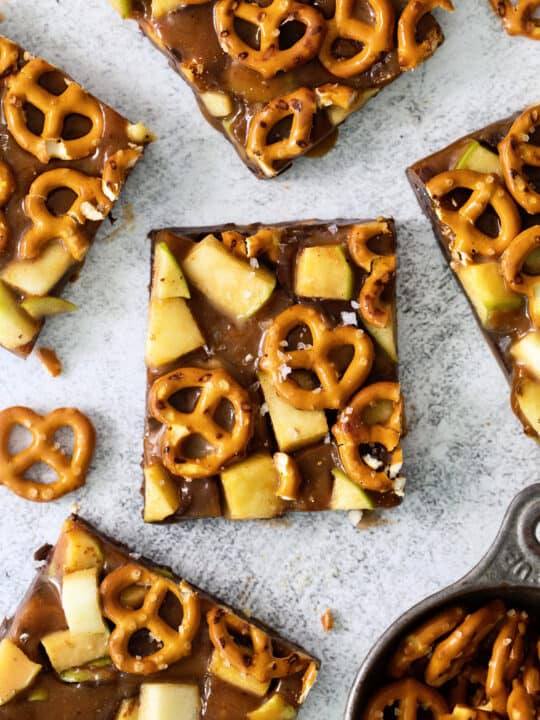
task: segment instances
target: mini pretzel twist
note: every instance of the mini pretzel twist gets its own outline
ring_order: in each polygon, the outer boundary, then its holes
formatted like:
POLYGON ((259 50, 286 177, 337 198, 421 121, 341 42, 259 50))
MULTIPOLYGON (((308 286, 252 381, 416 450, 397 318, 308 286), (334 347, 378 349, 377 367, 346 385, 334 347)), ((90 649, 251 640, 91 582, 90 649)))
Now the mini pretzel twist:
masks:
POLYGON ((91 155, 99 144, 103 134, 104 124, 102 107, 99 102, 71 80, 65 80, 67 87, 60 95, 52 94, 39 84, 40 79, 48 73, 59 71, 41 59, 33 59, 21 68, 18 74, 9 77, 7 81, 7 91, 4 98, 4 111, 8 128, 20 147, 32 154, 43 163, 48 163, 51 158, 57 158, 65 160, 77 160, 91 155), (64 124, 67 117, 75 113, 86 117, 91 123, 91 128, 85 135, 76 139, 63 139, 64 124), (25 109, 26 104, 31 104, 44 114, 44 126, 39 136, 28 127, 25 109))
POLYGON ((536 720, 537 716, 537 709, 533 700, 524 687, 518 680, 514 680, 513 684, 513 688, 509 696, 506 710, 508 715, 509 720, 536 720))
POLYGON ((367 272, 371 272, 371 268, 374 261, 383 256, 378 253, 372 251, 369 247, 369 243, 378 237, 392 237, 392 233, 388 222, 381 220, 353 226, 347 239, 348 247, 351 256, 356 264, 367 272))
POLYGON ((372 697, 363 716, 363 720, 381 720, 385 715, 385 709, 396 706, 396 716, 403 720, 416 720, 417 717, 422 716, 421 711, 429 710, 434 720, 442 720, 442 716, 448 713, 448 708, 444 699, 437 691, 412 678, 407 678, 395 682, 383 687, 372 697))
POLYGON ((540 40, 540 20, 534 17, 535 12, 540 6, 540 0, 519 0, 514 4, 509 0, 489 0, 493 9, 500 17, 507 32, 511 35, 523 35, 536 40, 540 40))
POLYGON ((435 203, 437 215, 455 234, 451 249, 470 257, 477 255, 489 258, 501 255, 521 229, 521 221, 519 212, 512 199, 496 175, 479 173, 468 170, 450 170, 433 177, 426 185, 427 191, 435 203), (498 216, 500 226, 499 233, 493 238, 480 230, 475 224, 490 205, 498 216), (464 188, 473 191, 468 199, 458 210, 444 204, 445 197, 454 190, 464 188))
POLYGON ((396 255, 389 255, 387 256, 381 256, 374 260, 370 274, 365 279, 360 292, 358 301, 360 305, 360 311, 363 318, 372 325, 378 328, 385 328, 389 323, 391 318, 391 314, 387 304, 382 302, 381 296, 387 286, 395 276, 396 268, 396 255))
POLYGON ((9 238, 9 230, 4 209, 14 192, 16 185, 12 170, 7 162, 0 160, 0 208, 2 208, 0 211, 0 253, 6 248, 9 238))
POLYGON ((235 60, 257 72, 265 79, 270 79, 280 72, 285 72, 306 63, 317 55, 323 39, 325 28, 325 19, 319 11, 309 5, 291 0, 273 0, 270 4, 263 7, 256 2, 248 2, 244 0, 220 0, 215 4, 214 17, 216 32, 222 49, 235 60), (280 49, 279 40, 282 26, 290 21, 304 25, 304 33, 294 44, 286 49, 280 49), (236 30, 235 24, 238 19, 242 20, 257 28, 259 48, 255 49, 240 38, 236 30))
POLYGON ((313 308, 305 305, 292 305, 275 318, 264 339, 263 356, 260 361, 260 367, 271 374, 276 390, 281 397, 298 409, 307 410, 319 410, 327 408, 340 409, 355 390, 363 384, 371 369, 374 354, 372 344, 369 338, 362 330, 349 326, 330 327, 322 314, 313 308), (312 345, 301 349, 291 350, 287 349, 287 338, 292 331, 303 325, 307 326, 312 336, 312 345), (347 346, 353 347, 353 355, 341 378, 330 356, 333 350, 347 346), (291 375, 293 370, 307 370, 317 377, 320 387, 313 389, 302 388, 291 375))
MULTIPOLYGON (((501 267, 504 278, 512 290, 531 299, 535 299, 535 292, 540 286, 540 278, 535 275, 529 275, 522 270, 529 254, 540 247, 540 225, 535 225, 520 233, 510 244, 501 257, 501 267)), ((540 327, 540 313, 534 313, 534 303, 529 303, 529 310, 532 320, 536 327, 540 327)))
POLYGON ((258 165, 266 176, 273 177, 276 173, 275 163, 291 160, 305 152, 310 144, 314 116, 317 110, 317 102, 313 90, 303 87, 285 96, 274 99, 255 115, 250 124, 246 146, 246 153, 251 160, 258 165), (268 136, 277 123, 292 115, 292 123, 289 136, 268 145, 268 136))
POLYGON ((279 258, 279 246, 281 238, 281 232, 273 228, 260 228, 257 232, 252 235, 247 236, 237 231, 225 231, 221 233, 223 244, 234 254, 243 259, 257 258, 260 254, 266 254, 272 262, 276 262, 279 258))
POLYGON ((540 104, 527 110, 515 120, 508 133, 498 147, 500 160, 505 182, 511 194, 521 207, 530 214, 540 213, 540 193, 528 179, 525 173, 526 166, 540 168, 540 147, 530 143, 530 139, 540 127, 540 104))
POLYGON ((363 456, 366 450, 363 446, 374 444, 382 445, 390 456, 387 466, 402 465, 402 452, 399 444, 402 428, 402 403, 399 383, 379 382, 368 386, 356 394, 341 413, 332 431, 338 445, 339 454, 344 467, 350 479, 367 489, 378 492, 387 492, 394 489, 394 481, 388 473, 387 468, 376 470, 366 463, 363 456), (386 421, 368 425, 363 416, 367 409, 384 401, 389 401, 393 404, 391 412, 386 421))
POLYGON ((66 168, 58 168, 41 174, 34 180, 24 201, 25 212, 33 224, 23 236, 19 245, 19 255, 26 259, 34 258, 40 254, 47 243, 56 239, 61 239, 65 247, 76 260, 82 260, 87 252, 90 242, 85 226, 87 221, 99 221, 104 219, 111 206, 111 201, 103 194, 101 178, 92 177, 75 170, 66 168), (55 216, 47 206, 47 201, 52 192, 61 188, 67 188, 77 195, 71 206, 64 214, 55 216))
POLYGON ((243 453, 251 437, 253 426, 253 410, 247 392, 222 369, 207 369, 183 367, 166 374, 154 382, 149 394, 149 406, 151 415, 165 426, 161 442, 162 463, 174 474, 192 478, 208 477, 218 472, 228 463, 243 453), (172 396, 184 389, 200 389, 200 393, 192 412, 180 412, 169 402, 172 396), (184 452, 183 447, 187 439, 196 434, 202 436, 211 448, 203 457, 191 457, 184 452), (233 406, 234 418, 232 427, 227 429, 218 424, 213 418, 223 399, 233 406))
POLYGON ((404 70, 412 70, 431 56, 444 39, 438 26, 433 27, 422 42, 417 41, 418 26, 423 17, 438 6, 449 12, 453 12, 454 8, 450 0, 409 0, 398 21, 398 56, 400 68, 404 70))
POLYGON ((488 667, 485 689, 493 711, 500 714, 505 714, 509 694, 508 686, 517 676, 523 663, 525 650, 525 636, 528 619, 526 613, 511 611, 507 616, 501 628, 493 645, 491 657, 488 667))
POLYGON ((89 419, 75 408, 58 409, 43 417, 27 407, 10 407, 0 413, 0 482, 18 495, 28 500, 39 502, 47 502, 58 498, 82 486, 85 482, 86 474, 95 447, 95 431, 89 419), (12 454, 8 448, 11 435, 16 426, 22 426, 32 433, 32 442, 22 451, 12 454), (56 481, 46 484, 27 479, 24 474, 37 463, 44 463, 58 475, 56 481), (54 441, 55 432, 64 427, 72 428, 74 436, 74 445, 71 457, 67 456, 54 441))
POLYGON ((19 47, 8 39, 0 35, 0 74, 3 75, 7 72, 16 68, 20 53, 19 47))
POLYGON ((392 49, 394 43, 393 39, 395 15, 391 0, 368 0, 372 11, 374 22, 370 23, 355 17, 355 0, 336 0, 336 8, 334 16, 327 24, 327 31, 319 55, 319 60, 327 70, 335 76, 342 78, 350 78, 369 70, 382 54, 392 49), (336 56, 335 51, 337 41, 341 39, 361 43, 362 48, 352 56, 336 56))
MULTIPOLYGON (((455 678, 448 695, 450 707, 459 706, 466 706, 470 703, 474 709, 467 708, 472 712, 471 719, 475 720, 476 707, 487 705, 487 699, 485 691, 487 672, 484 667, 476 666, 473 665, 464 667, 461 673, 455 678), (473 689, 473 696, 470 696, 473 689)), ((479 715, 478 720, 482 719, 485 715, 479 715)), ((493 720, 497 720, 498 716, 494 715, 493 720)), ((489 720, 489 716, 484 719, 489 720)))
POLYGON ((434 651, 425 671, 425 680, 430 685, 439 687, 456 676, 460 671, 475 654, 483 640, 488 635, 505 613, 505 604, 499 600, 495 600, 466 617, 464 621, 444 640, 437 645, 434 651))
POLYGON ((399 678, 406 674, 412 664, 431 653, 434 642, 453 630, 465 617, 465 610, 461 607, 446 608, 411 632, 402 640, 391 659, 389 665, 389 674, 394 678, 399 678))
POLYGON ((264 683, 276 678, 283 678, 306 669, 308 662, 296 652, 284 657, 275 657, 270 636, 258 628, 223 608, 217 607, 207 613, 207 617, 210 639, 215 648, 221 655, 226 662, 239 671, 255 677, 259 682, 264 683), (233 634, 242 638, 242 645, 236 641, 233 634))
POLYGON ((200 604, 198 596, 184 580, 179 584, 139 565, 131 563, 118 568, 105 577, 100 588, 104 615, 116 625, 109 638, 109 652, 114 665, 122 672, 145 675, 164 670, 173 663, 190 654, 193 640, 197 633, 200 623, 200 604), (132 655, 129 648, 130 639, 140 630, 148 630, 161 647, 150 654, 141 657, 132 655), (183 616, 180 626, 173 628, 160 616, 160 611, 168 593, 172 594, 182 606, 183 616), (136 608, 130 607, 122 602, 122 592, 132 586, 143 587, 145 592, 141 607, 136 608))

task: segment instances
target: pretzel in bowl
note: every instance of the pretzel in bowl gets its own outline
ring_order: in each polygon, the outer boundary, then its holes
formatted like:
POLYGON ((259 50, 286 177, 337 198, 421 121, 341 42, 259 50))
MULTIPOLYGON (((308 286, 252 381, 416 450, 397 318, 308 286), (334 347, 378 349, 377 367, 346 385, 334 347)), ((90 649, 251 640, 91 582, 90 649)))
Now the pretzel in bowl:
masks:
POLYGON ((277 392, 282 398, 298 409, 305 410, 340 409, 349 397, 364 383, 370 372, 374 355, 371 339, 361 330, 351 326, 330 327, 323 315, 313 308, 306 305, 297 304, 289 307, 277 316, 265 336, 260 367, 271 375, 277 392), (311 334, 312 344, 298 349, 288 349, 288 338, 291 332, 303 326, 307 327, 311 334), (354 351, 345 370, 340 374, 330 354, 343 347, 351 347, 354 351), (319 386, 312 389, 300 386, 293 375, 296 370, 303 370, 316 376, 319 386))
POLYGON ((519 212, 512 198, 496 175, 479 173, 469 170, 450 170, 437 175, 427 183, 426 188, 435 205, 437 216, 456 234, 450 249, 470 258, 478 255, 488 258, 499 256, 521 230, 521 220, 519 212), (476 226, 478 221, 490 206, 498 217, 500 227, 496 237, 491 237, 476 226), (445 199, 448 194, 461 189, 472 191, 469 198, 461 207, 454 207, 445 199))
POLYGON ((487 697, 490 702, 492 710, 502 715, 506 710, 509 694, 509 686, 517 676, 523 664, 525 653, 525 636, 527 628, 528 618, 527 614, 523 612, 510 611, 500 629, 492 649, 491 658, 489 662, 485 688, 487 697))
POLYGON ((521 35, 529 37, 536 40, 540 40, 540 20, 534 17, 535 13, 540 7, 540 0, 516 0, 513 2, 510 0, 489 0, 493 9, 501 19, 506 30, 511 35, 521 35))
POLYGON ((273 0, 270 4, 262 6, 257 3, 244 0, 218 0, 214 9, 214 20, 217 36, 222 49, 236 61, 256 71, 265 79, 270 79, 280 72, 285 72, 306 63, 318 54, 325 31, 325 20, 322 14, 312 6, 292 0, 273 0), (280 49, 280 33, 283 26, 291 22, 300 24, 305 28, 302 36, 287 49, 280 49), (243 40, 237 33, 236 24, 239 19, 257 28, 258 47, 254 48, 243 40))
POLYGON ((385 710, 394 707, 396 715, 404 720, 414 720, 418 717, 423 717, 423 712, 429 711, 434 720, 442 720, 442 716, 448 714, 448 707, 443 697, 435 690, 412 678, 406 678, 387 685, 380 689, 372 698, 366 708, 363 720, 380 720, 385 717, 385 710))
POLYGON ((387 256, 379 256, 373 262, 371 271, 364 281, 359 296, 358 300, 362 317, 369 323, 378 328, 383 328, 387 326, 391 318, 391 314, 388 305, 381 300, 382 294, 387 286, 395 276, 396 268, 396 255, 389 255, 387 256))
POLYGON ((7 247, 9 236, 9 230, 6 217, 4 210, 15 190, 15 179, 12 171, 9 165, 6 161, 0 160, 0 247, 0 253, 7 247))
POLYGON ((59 94, 54 94, 41 85, 40 81, 48 74, 58 71, 42 59, 32 59, 16 74, 9 77, 6 82, 7 88, 3 103, 7 126, 19 146, 36 157, 41 163, 48 163, 51 158, 66 160, 77 160, 93 154, 102 137, 104 129, 104 121, 102 108, 99 102, 71 80, 65 79, 65 89, 59 94), (84 116, 90 123, 90 128, 83 136, 73 139, 63 138, 65 119, 74 114, 84 116), (28 125, 25 108, 29 104, 38 109, 44 116, 43 128, 39 134, 34 133, 28 125))
POLYGON ((327 24, 327 31, 319 55, 319 60, 332 75, 342 78, 351 78, 369 70, 373 64, 379 60, 382 54, 392 49, 394 42, 393 38, 395 19, 394 9, 391 0, 367 0, 372 12, 374 21, 370 23, 355 17, 355 0, 336 0, 335 12, 334 16, 327 24), (340 40, 348 41, 362 45, 361 49, 351 56, 347 52, 336 56, 336 47, 340 40))
POLYGON ((350 479, 366 489, 378 492, 387 492, 393 490, 395 486, 393 475, 398 473, 402 463, 402 451, 399 444, 402 430, 402 420, 403 410, 399 383, 381 382, 369 385, 356 394, 341 413, 332 431, 338 445, 339 454, 344 468, 350 479), (387 418, 370 425, 363 415, 371 408, 382 403, 390 403, 391 409, 387 418), (376 470, 367 460, 372 445, 384 447, 389 459, 387 463, 376 463, 381 466, 376 470))
POLYGON ((262 630, 223 608, 215 607, 207 613, 207 617, 210 639, 213 645, 226 662, 239 671, 255 677, 259 682, 264 683, 276 678, 284 678, 290 675, 306 670, 307 660, 297 653, 292 653, 283 657, 274 655, 272 639, 262 630), (235 636, 241 639, 241 643, 236 641, 235 636))
POLYGON ((43 417, 28 408, 18 406, 0 412, 0 483, 25 499, 40 502, 49 502, 77 489, 84 484, 88 467, 93 454, 95 443, 95 430, 89 419, 75 408, 60 408, 43 417), (32 442, 24 449, 16 453, 11 453, 9 447, 11 436, 17 425, 26 428, 32 435, 32 442), (57 474, 57 480, 47 484, 28 479, 24 476, 31 468, 40 463, 45 464, 57 474), (56 433, 63 427, 70 427, 75 438, 71 458, 58 446, 54 439, 56 433))
POLYGON ((400 68, 405 71, 414 69, 432 55, 444 39, 438 26, 434 26, 420 43, 417 38, 419 24, 423 17, 437 7, 453 13, 454 9, 451 0, 409 0, 398 21, 398 56, 400 68))
POLYGON ((114 665, 122 672, 145 675, 164 670, 170 665, 191 653, 192 642, 196 635, 200 624, 200 602, 197 594, 184 580, 179 584, 170 579, 149 570, 137 564, 132 563, 120 567, 107 575, 101 584, 100 589, 104 615, 116 625, 109 638, 109 652, 114 665), (130 651, 129 644, 136 632, 148 630, 159 648, 144 656, 133 655, 130 651), (172 627, 159 615, 168 593, 173 595, 181 606, 183 615, 179 627, 172 627), (122 602, 122 593, 133 586, 142 587, 145 591, 141 606, 134 608, 122 602))
POLYGON ((530 140, 540 129, 540 104, 528 109, 515 120, 508 133, 498 146, 501 165, 506 184, 510 192, 518 204, 529 214, 535 214, 540 212, 540 192, 526 176, 526 167, 540 168, 540 146, 531 144, 530 140))
POLYGON ((253 430, 253 409, 247 392, 222 369, 204 369, 192 367, 182 367, 167 374, 156 380, 150 390, 149 397, 150 415, 164 425, 161 447, 163 463, 173 474, 193 478, 208 477, 218 472, 225 466, 244 452, 253 430), (186 390, 198 390, 200 393, 191 412, 180 412, 169 402, 175 394, 186 390), (209 446, 208 452, 199 457, 193 457, 184 450, 185 442, 194 435, 202 437, 209 446), (231 428, 223 427, 213 418, 222 401, 228 401, 235 413, 231 428))
POLYGON ((506 710, 510 720, 536 720, 538 716, 537 713, 537 707, 534 702, 532 697, 528 693, 522 683, 514 679, 512 691, 509 696, 506 710))
MULTIPOLYGON (((524 272, 524 265, 528 257, 532 252, 540 247, 540 225, 535 225, 520 233, 510 244, 501 257, 501 268, 504 278, 511 289, 518 293, 526 296, 530 299, 535 299, 536 293, 540 287, 540 278, 536 275, 530 275, 524 272)), ((535 304, 529 302, 529 311, 532 320, 536 327, 540 327, 540 312, 534 312, 535 304)))

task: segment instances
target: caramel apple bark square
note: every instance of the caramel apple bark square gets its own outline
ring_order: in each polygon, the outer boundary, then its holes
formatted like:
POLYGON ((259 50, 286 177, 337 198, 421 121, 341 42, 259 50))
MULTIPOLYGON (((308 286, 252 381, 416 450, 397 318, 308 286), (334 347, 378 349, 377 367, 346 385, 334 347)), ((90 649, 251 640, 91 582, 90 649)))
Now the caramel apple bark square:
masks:
POLYGON ((67 519, 56 547, 45 546, 35 557, 46 561, 12 619, 3 623, 0 644, 0 718, 15 720, 66 718, 116 720, 294 720, 317 677, 319 663, 303 650, 277 636, 272 630, 226 606, 184 580, 108 539, 79 517, 67 519))
POLYGON ((242 519, 269 518, 290 511, 365 510, 398 504, 404 487, 401 469, 402 406, 397 371, 395 281, 396 259, 393 221, 380 219, 370 222, 312 222, 282 225, 161 230, 152 233, 153 253, 146 360, 148 384, 144 461, 145 520, 150 522, 212 516, 242 519))
POLYGON ((75 305, 59 297, 63 287, 79 271, 100 224, 109 213, 118 197, 127 175, 141 156, 150 135, 144 126, 132 124, 84 90, 68 76, 42 59, 33 57, 6 38, 0 37, 0 131, 2 138, 0 150, 0 345, 24 358, 31 352, 46 317, 76 309, 75 305))
POLYGON ((343 0, 316 2, 312 0, 275 0, 265 2, 242 0, 110 0, 123 16, 136 19, 143 31, 169 59, 172 66, 189 83, 207 120, 228 139, 251 170, 261 177, 273 177, 288 167, 297 157, 306 153, 333 134, 343 121, 404 71, 413 69, 433 54, 443 40, 443 33, 430 11, 437 7, 452 10, 451 0, 343 0))
POLYGON ((498 122, 459 140, 448 147, 417 163, 408 170, 408 175, 422 208, 431 220, 445 256, 468 298, 483 331, 512 385, 512 406, 528 434, 538 439, 540 435, 540 106, 528 109, 519 116, 498 122))

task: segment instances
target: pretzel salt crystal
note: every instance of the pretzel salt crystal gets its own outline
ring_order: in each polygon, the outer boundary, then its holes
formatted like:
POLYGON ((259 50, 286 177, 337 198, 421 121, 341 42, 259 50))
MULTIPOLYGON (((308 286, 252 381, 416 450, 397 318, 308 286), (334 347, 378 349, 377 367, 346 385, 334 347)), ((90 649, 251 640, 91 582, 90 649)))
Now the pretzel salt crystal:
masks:
POLYGON ((200 624, 200 605, 198 595, 183 580, 180 584, 133 563, 119 567, 104 578, 100 588, 104 615, 116 625, 109 638, 109 652, 114 665, 122 672, 145 675, 164 670, 173 663, 190 654, 192 642, 196 635, 200 624), (149 630, 153 639, 159 643, 159 648, 150 654, 141 657, 131 654, 129 646, 131 638, 140 630, 149 630), (172 628, 159 614, 168 593, 173 595, 182 607, 183 614, 180 626, 172 628), (122 594, 128 587, 141 586, 146 590, 142 605, 137 608, 130 607, 122 602, 122 594))
POLYGON ((389 467, 395 466, 400 467, 402 462, 402 452, 399 444, 402 428, 402 403, 399 383, 381 382, 369 385, 356 394, 341 413, 332 431, 337 443, 341 461, 350 479, 367 489, 378 492, 387 492, 394 489, 394 479, 387 473, 386 468, 376 469, 367 464, 363 456, 365 451, 363 446, 374 444, 382 445, 390 456, 389 467), (393 405, 389 417, 383 422, 368 425, 363 416, 366 410, 387 400, 393 405))
POLYGON ((513 688, 509 696, 506 710, 508 715, 509 720, 537 720, 537 714, 535 704, 532 697, 528 694, 524 686, 518 680, 514 680, 513 688))
POLYGON ((363 384, 371 369, 374 354, 371 340, 362 330, 349 326, 330 327, 322 314, 312 307, 298 304, 289 307, 275 318, 264 339, 263 356, 260 361, 260 367, 271 374, 278 394, 299 410, 321 410, 327 408, 340 409, 355 390, 363 384), (287 338, 293 330, 304 325, 309 329, 312 337, 312 345, 294 350, 287 350, 287 338), (353 355, 347 367, 341 376, 330 356, 337 348, 349 346, 353 348, 353 355), (320 386, 313 389, 302 388, 291 375, 293 370, 303 370, 313 373, 317 378, 320 386))
POLYGON ((390 0, 368 0, 374 19, 373 24, 355 17, 355 0, 336 0, 336 7, 334 16, 327 24, 327 31, 319 55, 319 60, 327 70, 335 76, 342 78, 350 78, 365 72, 380 58, 382 54, 392 49, 395 17, 393 5, 390 0), (341 39, 348 40, 362 45, 362 49, 350 57, 336 57, 334 52, 336 43, 341 39))
POLYGON ((380 689, 371 699, 363 716, 363 720, 380 720, 386 716, 385 712, 386 708, 395 708, 396 716, 405 720, 413 720, 423 716, 422 712, 429 711, 434 720, 442 720, 442 716, 448 713, 448 708, 445 700, 437 691, 412 678, 406 678, 387 685, 380 689))
POLYGON ((276 173, 275 163, 291 160, 305 152, 310 144, 314 117, 317 110, 317 103, 315 94, 311 89, 303 87, 287 95, 277 98, 271 101, 254 116, 250 124, 246 146, 246 153, 253 162, 258 165, 266 176, 273 177, 276 173), (272 129, 281 121, 292 115, 292 123, 288 137, 269 144, 268 137, 272 129))
POLYGON ((0 483, 25 499, 40 502, 47 502, 58 498, 84 485, 87 470, 95 447, 95 431, 89 419, 79 411, 73 408, 58 409, 43 417, 27 407, 10 407, 0 413, 0 483), (32 442, 22 452, 10 453, 9 445, 12 432, 18 425, 26 428, 32 435, 32 442), (47 484, 34 481, 24 477, 28 470, 39 463, 45 464, 57 474, 57 480, 47 484), (74 437, 73 451, 70 458, 55 442, 54 435, 64 426, 72 429, 74 437))
POLYGON ((296 652, 284 657, 278 657, 274 655, 272 639, 265 632, 229 611, 222 608, 216 607, 207 613, 207 617, 210 639, 215 648, 227 663, 239 671, 252 676, 262 683, 267 682, 275 678, 283 678, 306 669, 307 661, 296 652), (236 642, 234 635, 242 637, 242 644, 236 642))
MULTIPOLYGON (((536 249, 540 248, 540 225, 535 225, 520 233, 510 244, 501 257, 501 270, 506 281, 512 290, 531 299, 535 299, 535 291, 539 287, 540 279, 537 275, 528 275, 523 268, 528 256, 536 249)), ((540 328, 540 313, 534 313, 535 304, 529 303, 529 310, 533 323, 540 328)))
POLYGON ((435 641, 451 632, 462 620, 465 616, 465 610, 461 607, 446 608, 411 632, 402 640, 392 657, 389 664, 389 674, 394 678, 400 678, 407 672, 412 664, 430 653, 435 641))
POLYGON ((433 54, 442 41, 442 34, 437 26, 433 28, 422 42, 418 42, 417 38, 418 26, 423 17, 435 8, 440 7, 449 12, 453 12, 454 8, 450 0, 409 0, 398 21, 398 56, 400 68, 404 70, 411 70, 415 68, 433 54))
POLYGON ((509 694, 508 686, 516 677, 522 665, 524 657, 524 638, 527 627, 527 614, 514 612, 508 614, 500 629, 493 646, 487 674, 485 689, 493 711, 500 714, 505 714, 509 694))
POLYGON ((388 307, 381 300, 381 296, 386 287, 395 276, 396 268, 396 255, 380 256, 374 260, 370 274, 366 278, 361 289, 358 300, 362 317, 369 323, 378 328, 383 328, 387 326, 391 317, 388 307))
POLYGON ((511 35, 523 35, 536 40, 540 40, 540 20, 534 17, 535 13, 540 7, 540 0, 518 0, 514 3, 510 0, 490 0, 493 9, 501 18, 506 31, 511 35))
POLYGON ((353 226, 347 239, 348 247, 351 256, 356 264, 367 272, 371 272, 372 262, 383 256, 372 251, 369 247, 369 242, 380 236, 391 236, 392 234, 388 222, 381 220, 376 221, 353 226))
POLYGON ((161 443, 162 462, 173 474, 193 478, 208 477, 220 471, 222 467, 243 453, 251 437, 253 425, 253 411, 247 392, 222 369, 207 369, 182 367, 157 379, 150 390, 148 401, 151 415, 165 426, 161 443), (171 396, 188 389, 199 389, 200 394, 191 412, 180 412, 170 402, 171 396), (191 457, 185 453, 182 446, 189 437, 195 435, 201 436, 211 448, 207 453, 200 457, 191 457), (232 405, 234 412, 232 428, 227 429, 218 424, 213 416, 224 399, 232 405))
POLYGON ((505 604, 499 600, 495 600, 466 617, 462 623, 444 640, 436 646, 425 672, 425 679, 428 684, 438 687, 455 677, 476 652, 481 643, 505 613, 505 604))
POLYGON ((38 83, 48 73, 59 71, 41 59, 33 59, 21 68, 17 74, 7 77, 7 91, 4 98, 4 111, 9 131, 20 146, 43 163, 48 163, 51 158, 57 158, 65 160, 77 160, 92 154, 102 138, 104 126, 103 112, 100 103, 74 82, 66 79, 66 89, 59 95, 52 94, 38 83), (63 135, 65 119, 74 114, 82 115, 92 123, 88 132, 76 139, 64 139, 63 135), (25 106, 29 104, 37 108, 44 116, 43 128, 40 134, 36 134, 28 127, 25 106))
POLYGON ((18 46, 3 36, 0 36, 0 75, 4 74, 8 71, 12 70, 16 68, 20 53, 18 46))
POLYGON ((531 144, 530 139, 540 128, 540 104, 528 109, 515 120, 508 133, 498 147, 501 165, 506 185, 514 198, 524 210, 530 214, 540 213, 540 192, 533 185, 525 174, 526 166, 540 168, 540 146, 531 144))
POLYGON ((434 202, 438 218, 456 234, 450 248, 468 257, 479 255, 489 258, 501 255, 521 229, 521 220, 518 208, 496 175, 479 173, 469 170, 450 170, 437 175, 427 183, 426 188, 434 202), (491 205, 498 217, 500 226, 497 237, 491 237, 477 227, 476 223, 491 205), (473 192, 461 207, 455 209, 444 204, 445 197, 450 193, 462 188, 473 192))
POLYGON ((9 230, 4 210, 3 210, 9 201, 15 190, 16 185, 13 173, 8 163, 4 161, 0 161, 0 208, 2 208, 0 211, 0 253, 6 248, 9 238, 9 230))
POLYGON ((244 0, 218 0, 214 9, 214 20, 217 36, 222 49, 235 60, 258 72, 264 79, 270 79, 280 72, 288 71, 309 61, 318 53, 324 36, 325 20, 322 14, 315 8, 295 0, 274 0, 269 4, 264 6, 244 0), (304 31, 301 37, 288 48, 280 49, 279 43, 281 27, 290 21, 303 25, 304 31), (257 28, 258 46, 257 50, 247 43, 238 35, 236 28, 236 20, 242 20, 257 28))

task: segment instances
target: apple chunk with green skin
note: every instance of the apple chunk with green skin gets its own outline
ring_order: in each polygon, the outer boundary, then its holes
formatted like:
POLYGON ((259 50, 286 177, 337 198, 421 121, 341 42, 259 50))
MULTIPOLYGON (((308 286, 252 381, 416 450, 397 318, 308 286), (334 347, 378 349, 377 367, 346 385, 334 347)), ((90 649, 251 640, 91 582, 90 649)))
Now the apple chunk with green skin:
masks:
POLYGON ((516 394, 516 400, 522 414, 536 433, 540 436, 540 382, 534 381, 524 377, 520 382, 519 390, 516 394))
POLYGON ((40 664, 32 662, 18 646, 9 639, 5 638, 0 643, 0 705, 3 705, 10 701, 15 695, 30 686, 42 668, 40 664))
POLYGON ((154 255, 154 263, 152 289, 152 294, 159 299, 178 298, 191 298, 188 286, 179 263, 167 244, 164 242, 160 242, 155 246, 154 255))
POLYGON ((174 514, 178 509, 180 505, 180 501, 178 489, 174 481, 170 477, 164 468, 159 465, 151 465, 144 468, 145 484, 145 493, 144 518, 145 522, 158 522, 174 514))
POLYGON ((44 297, 32 297, 25 300, 21 303, 21 307, 30 315, 37 320, 47 316, 78 311, 78 307, 74 304, 62 298, 51 296, 44 297))
POLYGON ((215 236, 209 235, 195 245, 183 262, 183 269, 189 280, 198 290, 202 292, 217 309, 228 317, 239 320, 250 318, 271 298, 276 282, 274 274, 264 267, 253 267, 248 263, 229 252, 215 236))
POLYGON ((470 265, 460 265, 456 266, 456 272, 483 325, 488 327, 492 321, 494 315, 519 309, 522 304, 522 297, 507 287, 501 274, 497 262, 488 262, 470 265))
POLYGON ((526 367, 529 372, 540 382, 540 331, 532 331, 516 342, 511 348, 511 354, 516 361, 526 367))
POLYGON ((108 632, 103 619, 100 605, 98 583, 97 568, 90 568, 64 575, 62 587, 62 605, 69 629, 74 634, 99 634, 108 632))
POLYGON ((214 650, 211 661, 208 667, 208 671, 223 681, 239 688, 246 692, 263 698, 266 694, 270 685, 270 681, 264 683, 259 681, 251 675, 238 670, 229 663, 223 660, 221 654, 216 650, 214 650))
POLYGON ((163 300, 152 298, 150 302, 149 310, 148 331, 146 347, 146 365, 153 367, 159 367, 173 361, 182 356, 197 349, 205 344, 205 340, 184 298, 171 298, 163 300))
POLYGON ((80 635, 67 630, 52 633, 42 638, 41 642, 54 669, 59 674, 68 669, 81 666, 108 655, 108 645, 109 633, 93 634, 84 633, 80 635))
POLYGON ((471 140, 465 150, 456 163, 455 169, 466 169, 481 173, 486 173, 497 174, 502 177, 503 175, 499 157, 496 153, 492 152, 475 140, 471 140))
POLYGON ((115 10, 119 13, 122 18, 128 18, 131 14, 133 9, 132 4, 132 0, 109 0, 110 3, 115 10))
POLYGON ((393 310, 389 309, 389 321, 385 328, 379 328, 362 319, 362 322, 365 328, 375 341, 388 355, 394 362, 398 362, 396 335, 396 329, 393 310))
POLYGON ((0 277, 8 284, 29 296, 45 296, 62 278, 74 263, 74 259, 66 249, 60 244, 54 243, 48 245, 40 256, 35 260, 12 260, 2 271, 0 277))
POLYGON ((140 706, 138 720, 199 720, 201 708, 200 694, 198 686, 192 684, 160 683, 142 685, 140 695, 140 706))
POLYGON ((10 350, 15 350, 26 345, 32 341, 38 332, 40 325, 23 310, 19 305, 16 298, 13 294, 1 280, 0 283, 0 344, 10 350))
POLYGON ((152 17, 157 19, 172 11, 184 6, 186 4, 185 0, 152 0, 152 17))
POLYGON ((331 510, 372 510, 375 506, 374 502, 362 488, 351 480, 342 470, 336 468, 331 471, 334 478, 334 484, 330 504, 331 510))
POLYGON ((352 269, 346 257, 344 249, 341 245, 308 246, 301 250, 297 258, 295 281, 295 292, 298 296, 342 300, 348 300, 352 298, 354 281, 352 269))
POLYGON ((278 515, 283 511, 284 505, 283 501, 276 495, 279 479, 271 455, 257 454, 243 461, 236 463, 220 473, 228 515, 232 519, 252 519, 269 518, 278 515))
POLYGON ((258 709, 247 714, 247 720, 294 720, 297 716, 296 709, 287 703, 285 701, 280 695, 275 694, 258 709))

